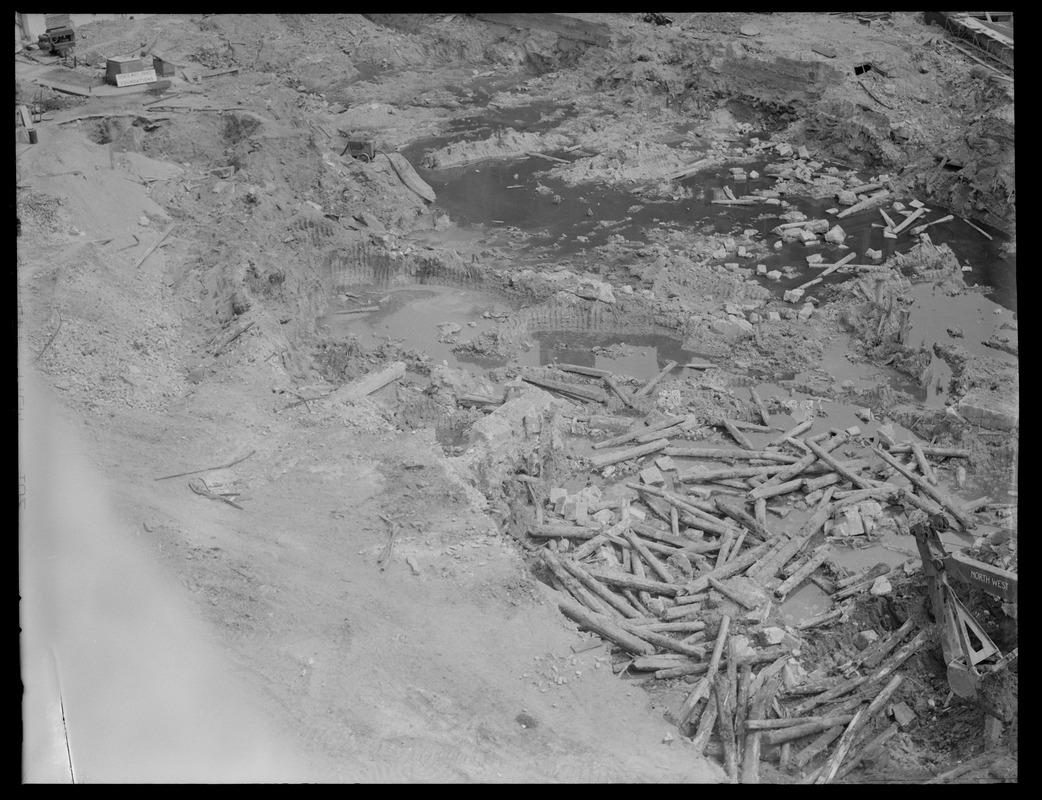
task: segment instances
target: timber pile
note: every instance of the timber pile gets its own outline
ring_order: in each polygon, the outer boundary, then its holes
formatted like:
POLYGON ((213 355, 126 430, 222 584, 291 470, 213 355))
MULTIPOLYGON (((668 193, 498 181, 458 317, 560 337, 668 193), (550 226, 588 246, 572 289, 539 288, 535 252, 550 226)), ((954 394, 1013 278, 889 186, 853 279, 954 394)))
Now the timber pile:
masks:
POLYGON ((606 491, 570 492, 561 487, 531 492, 538 522, 525 531, 551 584, 559 591, 558 606, 564 615, 616 648, 615 672, 647 673, 652 681, 682 678, 695 684, 674 715, 681 733, 691 736, 698 752, 718 756, 731 782, 757 783, 761 759, 779 760, 783 769, 803 770, 805 782, 831 782, 843 777, 894 733, 876 736, 875 723, 902 681, 897 669, 926 643, 929 634, 907 624, 811 684, 799 661, 803 631, 844 618, 847 599, 866 591, 890 569, 882 565, 834 582, 816 574, 828 563, 829 545, 821 533, 842 537, 870 534, 875 512, 889 503, 904 504, 909 512, 946 513, 957 526, 971 527, 973 508, 961 506, 939 488, 930 459, 966 457, 966 451, 905 443, 865 449, 869 457, 851 458, 839 448, 854 445, 856 432, 834 430, 811 436, 809 423, 797 426, 757 448, 742 430, 777 433, 780 429, 738 420, 718 420, 715 425, 735 441, 736 446, 695 447, 674 442, 699 426, 695 417, 684 415, 637 427, 594 444, 587 464, 607 476, 629 473, 606 491), (772 607, 810 579, 827 588, 837 606, 796 628, 768 625, 772 607), (813 513, 800 528, 788 533, 767 520, 766 499, 783 495, 800 496, 813 513), (714 462, 714 466, 683 466, 687 460, 714 462))

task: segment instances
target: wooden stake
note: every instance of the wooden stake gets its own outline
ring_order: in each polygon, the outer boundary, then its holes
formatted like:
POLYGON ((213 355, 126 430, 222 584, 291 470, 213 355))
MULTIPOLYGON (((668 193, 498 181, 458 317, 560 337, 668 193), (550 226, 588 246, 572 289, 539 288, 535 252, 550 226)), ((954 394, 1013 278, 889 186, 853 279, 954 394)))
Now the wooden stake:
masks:
MULTIPOLYGON (((779 744, 793 741, 823 732, 838 726, 842 731, 842 727, 853 721, 854 715, 843 715, 815 718, 804 723, 798 718, 792 718, 785 720, 770 720, 765 722, 796 722, 796 724, 768 730, 763 737, 763 741, 769 744, 779 744)), ((748 723, 750 731, 754 729, 752 720, 748 723)))
POLYGON ((818 547, 807 562, 795 572, 775 590, 775 595, 779 600, 783 600, 785 596, 797 587, 828 559, 831 548, 827 543, 818 547))
POLYGON ((674 578, 664 565, 648 549, 632 530, 627 529, 623 531, 623 536, 643 559, 655 574, 664 581, 668 583, 675 583, 674 578))
POLYGON ((821 752, 822 752, 843 733, 845 723, 834 726, 824 731, 809 744, 797 753, 795 757, 796 766, 801 769, 821 752))
POLYGON ((570 593, 581 603, 593 612, 603 615, 607 620, 618 615, 603 601, 584 587, 569 573, 565 570, 555 554, 548 550, 544 549, 540 551, 540 555, 546 565, 565 588, 570 593))
POLYGON ((779 446, 787 439, 796 437, 808 431, 813 425, 813 420, 807 420, 800 423, 780 436, 770 442, 768 446, 779 446))
POLYGON ((936 485, 938 480, 921 447, 918 443, 912 443, 911 448, 920 470, 927 481, 931 484, 936 485))
POLYGON ((641 411, 640 405, 634 401, 632 397, 621 388, 612 376, 605 376, 603 379, 608 388, 619 397, 626 406, 634 410, 641 411))

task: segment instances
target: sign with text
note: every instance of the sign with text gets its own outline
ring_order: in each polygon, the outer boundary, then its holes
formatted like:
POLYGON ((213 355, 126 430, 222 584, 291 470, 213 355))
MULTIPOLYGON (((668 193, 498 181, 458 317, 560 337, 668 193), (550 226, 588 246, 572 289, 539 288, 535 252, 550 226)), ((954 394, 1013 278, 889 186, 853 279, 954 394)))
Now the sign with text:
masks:
POLYGON ((154 67, 149 69, 130 73, 119 74, 115 75, 117 87, 121 87, 151 83, 158 81, 154 67))
POLYGON ((953 552, 945 561, 947 569, 969 583, 978 587, 1009 602, 1017 602, 1018 574, 994 566, 981 563, 958 552, 953 552))

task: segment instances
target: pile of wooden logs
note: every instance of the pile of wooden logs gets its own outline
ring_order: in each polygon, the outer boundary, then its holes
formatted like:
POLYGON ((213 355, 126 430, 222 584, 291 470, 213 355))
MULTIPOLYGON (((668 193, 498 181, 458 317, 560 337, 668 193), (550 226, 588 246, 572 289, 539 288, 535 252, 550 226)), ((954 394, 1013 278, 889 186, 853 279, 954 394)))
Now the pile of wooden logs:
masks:
POLYGON ((809 421, 787 431, 734 419, 716 422, 740 447, 675 445, 671 438, 689 433, 698 423, 688 415, 646 425, 594 444, 589 467, 637 471, 601 495, 617 498, 570 506, 563 489, 551 490, 548 515, 541 508, 528 532, 552 584, 561 592, 558 607, 570 619, 614 644, 624 655, 621 669, 651 673, 655 679, 683 678, 696 684, 675 714, 680 730, 693 736, 697 750, 719 755, 732 781, 757 782, 761 754, 777 759, 784 769, 811 769, 814 759, 826 759, 804 779, 826 783, 841 777, 894 733, 873 737, 872 722, 901 683, 894 671, 927 641, 925 630, 900 645, 913 630, 910 623, 860 653, 828 681, 800 684, 800 632, 844 618, 843 606, 794 627, 769 627, 770 609, 809 579, 826 588, 837 604, 867 590, 886 569, 885 565, 835 582, 816 573, 829 560, 829 543, 810 547, 836 512, 869 499, 947 515, 964 530, 972 526, 972 507, 962 507, 938 487, 929 459, 968 456, 964 451, 916 444, 864 447, 869 457, 845 458, 838 449, 855 443, 850 432, 834 430, 808 437, 809 421), (811 516, 796 529, 785 531, 767 521, 767 499, 794 493, 805 499, 811 516), (743 430, 776 433, 768 445, 755 447, 743 430), (685 460, 708 460, 728 466, 680 466, 685 460), (655 467, 632 463, 654 455, 655 467), (567 508, 567 519, 549 520, 567 508))

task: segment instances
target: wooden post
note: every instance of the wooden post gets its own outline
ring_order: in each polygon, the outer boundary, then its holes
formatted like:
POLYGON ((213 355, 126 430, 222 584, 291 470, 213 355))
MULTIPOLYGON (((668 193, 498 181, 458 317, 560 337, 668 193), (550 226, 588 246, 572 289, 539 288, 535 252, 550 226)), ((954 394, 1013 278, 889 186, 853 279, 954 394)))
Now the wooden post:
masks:
POLYGON ((672 419, 662 422, 638 428, 625 433, 593 444, 592 449, 598 450, 627 443, 643 436, 674 427, 688 421, 697 421, 693 414, 677 419, 672 419))
MULTIPOLYGON (((715 724, 718 713, 718 705, 714 697, 710 696, 700 718, 692 741, 695 751, 700 755, 704 755, 715 724)), ((715 692, 714 686, 710 692, 715 692)))
POLYGON ((598 571, 589 573, 595 578, 604 583, 621 587, 634 589, 638 591, 644 590, 652 593, 663 594, 671 597, 676 595, 680 587, 674 585, 646 579, 642 579, 635 576, 616 573, 602 572, 598 571))
POLYGON ((779 446, 787 439, 796 437, 808 431, 813 425, 813 420, 806 420, 787 431, 780 436, 770 442, 768 446, 779 446))
MULTIPOLYGON (((781 683, 781 670, 788 657, 784 656, 765 669, 757 679, 763 678, 763 682, 752 700, 746 724, 750 721, 763 718, 781 683)), ((762 733, 756 731, 749 731, 746 737, 740 779, 743 784, 759 784, 759 765, 762 733)))
MULTIPOLYGON (((771 720, 766 722, 794 722, 799 723, 784 727, 767 729, 763 739, 767 744, 780 744, 784 742, 789 742, 826 731, 837 726, 842 727, 852 721, 854 715, 849 714, 824 717, 819 717, 803 723, 799 718, 792 718, 784 720, 771 720)), ((757 730, 751 720, 748 724, 749 730, 757 730)))
POLYGON ((795 759, 796 766, 801 769, 821 752, 822 752, 843 733, 845 723, 834 726, 824 731, 810 743, 796 754, 795 759))
POLYGON ((839 771, 836 776, 836 780, 840 780, 845 777, 858 766, 864 758, 879 751, 886 742, 898 732, 899 727, 896 723, 892 723, 889 727, 862 747, 856 754, 852 753, 848 761, 839 771))

